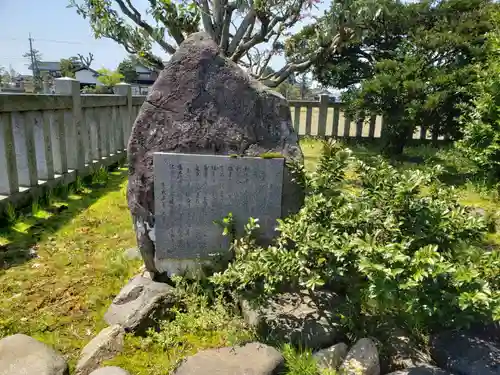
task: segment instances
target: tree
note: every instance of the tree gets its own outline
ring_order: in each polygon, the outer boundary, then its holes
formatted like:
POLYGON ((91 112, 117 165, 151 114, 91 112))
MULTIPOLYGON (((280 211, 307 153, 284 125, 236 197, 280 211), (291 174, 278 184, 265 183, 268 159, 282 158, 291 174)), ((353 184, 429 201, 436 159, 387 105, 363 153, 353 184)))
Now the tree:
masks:
POLYGON ((64 58, 60 60, 60 67, 61 73, 64 77, 68 77, 75 78, 75 73, 74 71, 80 67, 81 67, 81 63, 79 58, 75 56, 73 56, 66 59, 64 59, 64 58))
POLYGON ((10 76, 6 69, 1 66, 0 67, 0 88, 8 83, 10 83, 10 76))
MULTIPOLYGON (((423 126, 431 130, 436 135, 447 135, 454 139, 462 137, 458 121, 461 111, 457 104, 469 101, 471 92, 469 88, 476 78, 473 69, 474 64, 484 62, 486 57, 484 36, 492 27, 491 12, 497 5, 488 0, 442 0, 438 2, 401 3, 393 0, 387 2, 377 21, 369 23, 365 33, 345 44, 345 49, 339 53, 323 57, 313 69, 315 76, 321 83, 350 88, 345 98, 350 104, 351 113, 361 117, 368 113, 378 113, 384 115, 385 152, 392 154, 401 154, 417 126, 423 126)), ((315 48, 313 43, 306 40, 307 48, 315 48)), ((304 35, 296 37, 305 39, 304 35)))
POLYGON ((476 83, 472 88, 474 96, 470 103, 465 107, 464 114, 460 120, 464 127, 464 138, 455 144, 458 150, 469 160, 476 164, 478 173, 488 178, 489 182, 497 183, 500 179, 500 53, 500 11, 493 15, 497 21, 495 30, 487 35, 486 49, 488 53, 487 64, 477 64, 475 72, 478 78, 476 83))
POLYGON ((190 0, 181 2, 149 0, 149 8, 146 13, 153 17, 154 23, 147 22, 144 15, 133 5, 131 0, 70 0, 70 6, 75 8, 80 15, 89 20, 95 36, 109 38, 121 44, 127 52, 135 55, 147 66, 158 69, 163 68, 163 59, 152 54, 152 45, 156 44, 168 55, 174 54, 177 46, 189 35, 200 30, 201 26, 219 46, 223 55, 247 68, 250 73, 270 87, 276 87, 294 73, 307 71, 319 57, 341 51, 343 45, 363 29, 363 23, 376 17, 379 5, 371 0, 333 0, 338 10, 339 16, 332 24, 323 23, 321 29, 314 35, 317 49, 297 52, 297 43, 288 44, 289 30, 296 25, 314 5, 317 0, 234 1, 224 0, 190 0), (286 66, 271 74, 266 74, 266 68, 273 56, 280 54, 292 47, 286 66))
POLYGON ((126 59, 121 62, 120 63, 117 70, 124 77, 124 81, 128 83, 132 83, 136 81, 138 76, 138 74, 136 70, 136 67, 132 60, 128 59, 126 59))
POLYGON ((124 77, 118 71, 114 71, 107 69, 103 68, 96 71, 99 73, 98 81, 100 82, 109 89, 111 89, 116 85, 122 81, 124 77))
POLYGON ((84 67, 89 68, 94 59, 94 55, 92 53, 88 53, 88 57, 84 56, 80 54, 77 55, 79 60, 79 64, 84 67))
POLYGON ((35 92, 40 90, 42 86, 42 78, 40 74, 39 68, 39 64, 42 58, 40 51, 36 49, 32 49, 32 50, 27 52, 23 54, 23 57, 28 58, 30 58, 30 63, 33 74, 33 80, 34 88, 35 92))

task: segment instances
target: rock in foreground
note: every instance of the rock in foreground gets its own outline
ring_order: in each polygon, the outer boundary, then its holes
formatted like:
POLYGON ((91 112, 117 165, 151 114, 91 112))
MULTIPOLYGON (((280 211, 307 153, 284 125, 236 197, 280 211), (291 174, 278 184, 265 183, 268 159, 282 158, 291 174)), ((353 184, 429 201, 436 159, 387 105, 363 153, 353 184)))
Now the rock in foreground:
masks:
POLYGON ((96 370, 91 373, 90 375, 130 375, 130 373, 118 367, 112 366, 106 366, 108 367, 103 367, 96 370))
POLYGON ((418 367, 410 368, 394 372, 386 375, 453 375, 439 368, 431 366, 420 366, 418 367))
POLYGON ((0 375, 68 375, 69 373, 67 364, 63 357, 48 346, 29 336, 22 334, 14 334, 16 335, 6 337, 0 340, 0 375))
POLYGON ((104 329, 86 345, 82 351, 81 357, 77 364, 75 373, 78 375, 87 375, 92 371, 98 368, 101 363, 105 360, 111 359, 123 350, 124 340, 124 329, 118 324, 111 326, 104 329))
POLYGON ((340 368, 340 373, 344 375, 380 375, 380 368, 378 352, 376 345, 370 338, 362 338, 356 342, 354 346, 350 349, 345 359, 340 368))
MULTIPOLYGON (((206 33, 192 33, 179 47, 157 79, 145 101, 134 124, 128 144, 129 180, 127 196, 136 232, 137 242, 147 270, 155 274, 167 272, 172 266, 155 260, 155 245, 153 152, 172 152, 206 154, 258 156, 270 152, 279 153, 289 160, 304 160, 293 128, 288 102, 280 95, 254 80, 236 64, 222 56, 217 45, 206 33)), ((282 199, 282 215, 297 211, 303 203, 303 193, 285 172, 282 199)))
POLYGON ((317 362, 319 368, 324 369, 337 370, 343 361, 347 354, 348 350, 348 346, 344 343, 338 343, 328 348, 320 350, 313 355, 317 362))
POLYGON ((338 319, 336 312, 343 300, 334 293, 327 291, 317 291, 315 292, 288 292, 273 297, 266 306, 254 307, 251 300, 242 300, 242 310, 244 318, 249 325, 254 327, 263 335, 268 335, 283 342, 290 342, 295 345, 315 349, 320 349, 336 343, 339 333, 338 319))
POLYGON ((160 318, 165 315, 175 302, 173 294, 174 290, 172 287, 164 283, 156 282, 148 278, 139 275, 133 278, 120 292, 115 298, 104 317, 105 321, 110 325, 118 324, 127 331, 142 331, 150 326, 154 318, 160 318))
POLYGON ((284 360, 281 354, 275 349, 269 346, 259 343, 254 342, 238 347, 228 347, 217 349, 204 350, 186 359, 175 371, 173 375, 206 375, 210 374, 225 375, 269 375, 278 374, 282 368, 284 360))
POLYGON ((443 332, 432 337, 431 344, 431 355, 438 366, 451 372, 463 375, 500 375, 500 327, 496 325, 492 325, 487 327, 478 327, 468 330, 464 330, 456 332, 452 331, 443 332))

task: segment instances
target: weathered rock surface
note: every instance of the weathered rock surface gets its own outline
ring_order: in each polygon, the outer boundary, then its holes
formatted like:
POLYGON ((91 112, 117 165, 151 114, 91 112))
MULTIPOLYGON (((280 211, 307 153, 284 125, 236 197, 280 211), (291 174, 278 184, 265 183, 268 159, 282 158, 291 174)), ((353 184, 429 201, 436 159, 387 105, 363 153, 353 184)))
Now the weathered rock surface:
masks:
POLYGON ((131 374, 127 371, 118 367, 112 366, 106 366, 108 367, 103 367, 96 370, 91 373, 90 375, 129 375, 131 374))
POLYGON ((486 327, 475 327, 468 330, 456 331, 447 331, 433 336, 431 340, 431 353, 432 357, 438 366, 451 372, 462 375, 500 375, 500 324, 496 323, 486 327))
POLYGON ((399 329, 393 329, 389 335, 388 339, 384 340, 388 356, 388 366, 391 371, 393 371, 416 367, 432 362, 431 356, 419 347, 415 341, 403 331, 399 329))
POLYGON ((148 278, 139 275, 130 280, 115 298, 104 316, 105 321, 110 325, 118 324, 123 327, 126 331, 141 332, 149 326, 153 319, 165 315, 175 302, 173 287, 169 286, 168 284, 156 282, 148 278))
MULTIPOLYGON (((159 274, 155 262, 153 153, 158 151, 188 153, 256 156, 268 152, 278 152, 288 159, 303 160, 297 136, 293 129, 288 102, 280 95, 252 79, 238 66, 220 55, 218 46, 206 33, 193 33, 182 43, 159 76, 146 99, 134 124, 128 144, 129 180, 127 196, 136 232, 137 242, 148 271, 159 274)), ((282 215, 299 210, 303 200, 303 191, 293 183, 287 171, 284 178, 282 215)))
POLYGON ((313 355, 317 362, 319 368, 326 369, 336 370, 341 364, 345 358, 347 354, 348 350, 348 346, 344 343, 338 343, 328 348, 320 350, 313 355))
POLYGON ((406 369, 394 372, 386 375, 453 375, 448 372, 436 367, 428 365, 429 366, 422 366, 411 368, 406 369))
POLYGON ((340 373, 344 375, 380 375, 380 368, 378 352, 376 345, 370 338, 362 338, 356 342, 354 346, 350 349, 344 361, 340 367, 340 373))
POLYGON ((85 346, 76 367, 75 375, 87 375, 94 370, 98 368, 101 363, 105 360, 111 359, 123 350, 124 338, 125 331, 120 325, 116 324, 115 325, 105 328, 85 346))
POLYGON ((300 346, 316 349, 324 348, 337 342, 339 335, 338 319, 336 312, 344 300, 332 292, 324 291, 307 292, 289 292, 278 295, 270 300, 267 305, 259 307, 253 305, 252 301, 244 299, 241 301, 242 313, 247 323, 263 335, 268 335, 274 338, 300 346))
POLYGON ((174 371, 174 375, 204 375, 208 374, 227 375, 270 375, 277 374, 282 368, 284 362, 284 358, 276 349, 261 343, 254 342, 238 347, 228 347, 217 349, 204 350, 188 358, 174 371))
POLYGON ((63 357, 51 348, 43 343, 29 336, 22 334, 17 334, 0 339, 0 375, 29 375, 33 374, 40 375, 68 375, 69 373, 67 364, 63 357))

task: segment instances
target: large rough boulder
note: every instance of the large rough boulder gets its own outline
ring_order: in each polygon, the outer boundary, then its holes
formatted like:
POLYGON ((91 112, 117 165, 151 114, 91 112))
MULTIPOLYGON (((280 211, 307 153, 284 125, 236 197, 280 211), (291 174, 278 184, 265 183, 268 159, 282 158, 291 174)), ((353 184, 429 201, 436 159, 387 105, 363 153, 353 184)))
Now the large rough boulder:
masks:
POLYGON ((431 353, 432 357, 438 366, 451 372, 462 375, 473 375, 477 374, 486 375, 500 375, 500 323, 496 323, 488 326, 477 326, 467 330, 455 331, 446 331, 432 336, 431 341, 431 353))
POLYGON ((207 374, 228 375, 271 375, 278 374, 283 369, 284 359, 282 355, 275 349, 269 346, 256 342, 237 347, 228 347, 217 349, 212 349, 201 351, 188 358, 175 370, 174 375, 203 375, 207 374))
POLYGON ((29 336, 22 334, 17 334, 0 339, 0 375, 25 375, 29 374, 44 375, 68 375, 69 373, 67 364, 63 357, 48 346, 41 342, 29 336))
MULTIPOLYGON (((301 161, 303 157, 296 134, 293 129, 288 101, 280 95, 254 80, 236 64, 221 56, 218 46, 207 34, 201 32, 193 34, 183 42, 161 73, 146 99, 134 124, 128 144, 129 180, 127 196, 136 232, 137 242, 148 271, 158 274, 164 272, 155 262, 153 153, 158 152, 173 152, 186 153, 258 156, 270 152, 279 153, 286 158, 301 161)), ((303 202, 303 191, 292 182, 288 170, 285 171, 282 202, 284 216, 299 209, 303 202)))

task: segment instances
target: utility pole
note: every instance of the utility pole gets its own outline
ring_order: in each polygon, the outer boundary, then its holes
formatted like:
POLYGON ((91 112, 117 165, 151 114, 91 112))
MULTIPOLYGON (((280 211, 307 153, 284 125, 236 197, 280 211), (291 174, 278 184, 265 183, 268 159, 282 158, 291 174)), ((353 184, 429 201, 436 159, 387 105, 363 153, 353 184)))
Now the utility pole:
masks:
POLYGON ((35 90, 36 91, 40 88, 41 84, 40 86, 41 81, 37 58, 36 57, 33 48, 33 40, 31 36, 31 33, 29 33, 30 56, 33 75, 33 82, 35 90))

